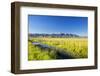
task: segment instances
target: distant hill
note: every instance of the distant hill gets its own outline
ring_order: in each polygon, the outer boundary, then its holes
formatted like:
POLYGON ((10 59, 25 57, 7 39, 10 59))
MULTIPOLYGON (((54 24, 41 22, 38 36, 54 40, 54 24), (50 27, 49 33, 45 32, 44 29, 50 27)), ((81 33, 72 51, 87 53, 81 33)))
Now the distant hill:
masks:
MULTIPOLYGON (((52 33, 54 34, 44 34, 46 33, 40 34, 36 33, 34 34, 29 34, 29 37, 46 37, 59 38, 63 38, 76 37, 81 37, 81 36, 74 34, 63 33, 57 34, 52 33)), ((86 37, 85 35, 84 37, 86 37)))

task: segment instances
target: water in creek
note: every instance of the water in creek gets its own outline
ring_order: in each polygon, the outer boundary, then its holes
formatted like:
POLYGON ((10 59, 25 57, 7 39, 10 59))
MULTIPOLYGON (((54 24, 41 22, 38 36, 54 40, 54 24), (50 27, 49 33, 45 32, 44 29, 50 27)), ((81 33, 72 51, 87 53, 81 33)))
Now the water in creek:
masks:
POLYGON ((64 52, 60 49, 54 48, 56 47, 48 46, 48 45, 37 42, 32 42, 32 44, 42 49, 49 49, 45 51, 50 51, 51 49, 55 49, 57 55, 57 59, 73 59, 73 57, 64 52))

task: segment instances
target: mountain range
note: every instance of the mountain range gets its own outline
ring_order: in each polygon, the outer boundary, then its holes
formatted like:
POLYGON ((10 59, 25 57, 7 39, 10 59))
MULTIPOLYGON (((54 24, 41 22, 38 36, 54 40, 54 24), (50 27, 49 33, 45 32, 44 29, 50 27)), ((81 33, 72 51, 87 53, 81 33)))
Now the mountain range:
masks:
POLYGON ((64 38, 77 37, 88 37, 86 36, 81 36, 74 34, 63 33, 55 34, 56 33, 49 34, 43 33, 41 34, 37 33, 31 34, 33 33, 29 33, 29 37, 46 37, 59 38, 64 38))

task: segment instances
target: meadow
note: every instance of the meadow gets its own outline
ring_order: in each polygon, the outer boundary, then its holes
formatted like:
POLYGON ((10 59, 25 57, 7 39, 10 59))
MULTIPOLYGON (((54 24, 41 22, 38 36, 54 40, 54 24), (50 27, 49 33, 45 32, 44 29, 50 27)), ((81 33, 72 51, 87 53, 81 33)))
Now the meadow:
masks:
MULTIPOLYGON (((36 42, 47 45, 53 47, 58 48, 56 49, 61 49, 61 53, 62 52, 66 53, 74 59, 85 58, 89 57, 88 56, 88 42, 87 38, 51 38, 47 37, 49 38, 45 37, 36 37, 38 38, 35 37, 31 38, 31 41, 28 41, 28 60, 45 60, 60 59, 58 58, 57 57, 57 51, 59 51, 52 48, 50 49, 42 49, 39 47, 32 44, 32 42, 36 42)), ((66 59, 68 59, 67 57, 66 59)))

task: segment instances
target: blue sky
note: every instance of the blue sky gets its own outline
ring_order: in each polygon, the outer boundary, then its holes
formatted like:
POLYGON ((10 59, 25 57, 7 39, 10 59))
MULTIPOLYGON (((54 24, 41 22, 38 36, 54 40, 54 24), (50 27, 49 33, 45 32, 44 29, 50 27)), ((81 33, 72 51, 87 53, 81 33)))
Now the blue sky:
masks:
POLYGON ((50 16, 42 15, 30 15, 29 14, 28 19, 29 33, 45 33, 49 34, 54 33, 67 33, 76 34, 82 36, 87 36, 88 34, 88 18, 86 17, 81 17, 67 16, 52 16, 48 15, 50 16))

